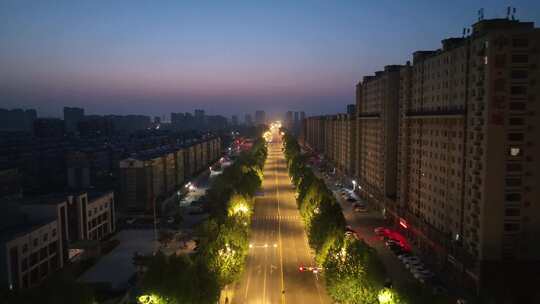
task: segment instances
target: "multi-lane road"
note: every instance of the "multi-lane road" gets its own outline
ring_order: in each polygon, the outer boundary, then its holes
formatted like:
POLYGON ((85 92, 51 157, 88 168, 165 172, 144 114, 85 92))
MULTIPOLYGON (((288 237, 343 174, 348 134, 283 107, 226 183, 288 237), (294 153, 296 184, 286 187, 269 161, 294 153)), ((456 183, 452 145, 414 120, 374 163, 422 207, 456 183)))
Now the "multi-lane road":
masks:
POLYGON ((241 279, 233 288, 230 303, 245 303, 262 304, 285 303, 297 304, 304 303, 315 304, 332 303, 326 293, 323 280, 319 275, 308 271, 304 272, 299 271, 300 266, 314 266, 314 258, 308 244, 304 226, 297 209, 294 195, 295 191, 289 179, 281 143, 278 136, 274 136, 274 142, 268 145, 268 155, 264 169, 264 178, 261 194, 256 197, 250 240, 250 247, 245 270, 241 279))

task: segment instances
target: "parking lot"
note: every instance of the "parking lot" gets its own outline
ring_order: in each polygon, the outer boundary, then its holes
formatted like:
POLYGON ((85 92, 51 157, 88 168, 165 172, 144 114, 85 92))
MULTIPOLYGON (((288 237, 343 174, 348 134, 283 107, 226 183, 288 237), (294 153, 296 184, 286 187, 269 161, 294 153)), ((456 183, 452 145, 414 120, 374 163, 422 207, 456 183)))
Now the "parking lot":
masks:
POLYGON ((437 278, 437 274, 430 271, 429 267, 412 252, 411 247, 407 240, 396 231, 386 228, 388 224, 380 211, 368 203, 361 200, 352 190, 352 186, 341 185, 342 178, 336 178, 330 173, 325 174, 315 168, 314 172, 325 180, 327 186, 331 189, 342 208, 349 229, 353 230, 357 237, 364 240, 365 242, 376 250, 387 271, 388 277, 394 286, 402 288, 408 288, 420 284, 427 286, 433 291, 437 293, 446 293, 447 291, 442 284, 437 278))

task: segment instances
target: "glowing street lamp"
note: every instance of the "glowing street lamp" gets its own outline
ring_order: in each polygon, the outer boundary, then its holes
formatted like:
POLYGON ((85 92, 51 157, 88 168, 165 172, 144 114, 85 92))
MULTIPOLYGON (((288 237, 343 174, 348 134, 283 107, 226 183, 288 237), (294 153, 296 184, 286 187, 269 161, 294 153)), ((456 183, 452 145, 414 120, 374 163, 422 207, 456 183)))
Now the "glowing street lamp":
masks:
POLYGON ((357 183, 356 180, 352 180, 353 186, 353 191, 355 191, 357 183))

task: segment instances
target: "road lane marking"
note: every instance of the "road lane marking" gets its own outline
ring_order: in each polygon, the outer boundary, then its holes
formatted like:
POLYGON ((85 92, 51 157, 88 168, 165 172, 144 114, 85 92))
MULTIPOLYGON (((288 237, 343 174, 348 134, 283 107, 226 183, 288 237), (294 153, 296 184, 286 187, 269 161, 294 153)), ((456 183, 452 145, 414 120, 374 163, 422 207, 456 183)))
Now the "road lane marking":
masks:
POLYGON ((277 173, 277 166, 275 166, 275 176, 276 192, 276 196, 278 216, 279 217, 278 222, 278 227, 279 245, 280 261, 281 283, 281 303, 285 303, 285 293, 284 295, 285 289, 284 284, 283 263, 282 247, 281 228, 281 218, 279 196, 279 191, 277 173))

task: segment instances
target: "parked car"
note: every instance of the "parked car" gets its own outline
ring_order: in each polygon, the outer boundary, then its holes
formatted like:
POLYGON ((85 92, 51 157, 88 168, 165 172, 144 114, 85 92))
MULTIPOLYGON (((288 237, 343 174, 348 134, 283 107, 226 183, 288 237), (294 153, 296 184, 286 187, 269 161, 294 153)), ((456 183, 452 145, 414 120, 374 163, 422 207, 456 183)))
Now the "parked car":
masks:
POLYGON ((423 263, 419 260, 408 260, 410 261, 406 261, 405 264, 406 268, 410 269, 413 268, 423 266, 423 263))
POLYGON ((374 229, 374 233, 378 236, 384 236, 389 234, 390 230, 388 228, 382 227, 377 227, 375 228, 374 229))
POLYGON ((416 262, 421 262, 419 258, 418 257, 413 255, 413 256, 404 257, 400 260, 406 265, 409 263, 416 262))
POLYGON ((407 253, 411 252, 400 245, 390 245, 389 247, 393 253, 397 256, 407 253))
POLYGON ((398 254, 397 256, 400 261, 404 262, 404 260, 409 258, 413 256, 409 253, 411 252, 405 252, 401 254, 398 254))
POLYGON ((385 245, 390 246, 395 245, 400 246, 400 242, 396 240, 392 239, 388 239, 385 243, 385 245))
POLYGON ((367 208, 364 206, 358 206, 354 207, 354 210, 355 212, 364 213, 368 212, 367 208))

